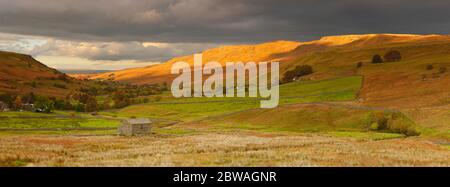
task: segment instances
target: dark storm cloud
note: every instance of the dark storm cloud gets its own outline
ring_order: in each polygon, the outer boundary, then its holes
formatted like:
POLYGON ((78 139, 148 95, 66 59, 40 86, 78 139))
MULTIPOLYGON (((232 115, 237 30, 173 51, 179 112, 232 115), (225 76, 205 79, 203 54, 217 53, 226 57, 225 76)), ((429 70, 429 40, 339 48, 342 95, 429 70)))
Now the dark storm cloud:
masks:
POLYGON ((312 39, 325 35, 331 35, 355 33, 430 33, 447 34, 450 27, 450 1, 446 0, 330 0, 157 0, 150 1, 136 0, 16 0, 0 0, 0 32, 20 34, 48 36, 71 40, 132 41, 181 42, 254 42, 278 39, 286 39, 297 40, 312 39))

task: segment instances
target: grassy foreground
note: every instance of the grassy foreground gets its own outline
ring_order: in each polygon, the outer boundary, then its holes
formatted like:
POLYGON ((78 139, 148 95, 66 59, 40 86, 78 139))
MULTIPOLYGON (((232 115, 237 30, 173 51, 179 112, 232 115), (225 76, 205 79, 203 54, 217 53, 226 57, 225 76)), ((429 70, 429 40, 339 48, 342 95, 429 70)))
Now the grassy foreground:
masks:
MULTIPOLYGON (((12 112, 0 113, 0 166, 450 166, 450 152, 446 144, 440 145, 419 137, 408 137, 402 133, 394 132, 389 129, 370 129, 380 116, 385 117, 395 112, 389 112, 385 109, 358 106, 347 104, 356 98, 361 84, 361 77, 354 76, 322 81, 298 82, 282 85, 280 89, 281 97, 279 107, 274 109, 259 109, 259 100, 236 98, 188 98, 176 99, 165 93, 158 102, 130 106, 123 109, 103 112, 96 116, 86 114, 58 111, 52 114, 43 114, 24 112, 12 112), (152 118, 155 122, 151 135, 140 137, 119 137, 115 130, 122 118, 131 116, 152 118)), ((404 114, 394 117, 390 116, 391 124, 412 125, 404 114)))
POLYGON ((196 134, 172 135, 166 135, 156 134, 152 136, 128 138, 111 136, 91 136, 87 137, 71 136, 10 136, 0 138, 0 166, 450 166, 450 151, 446 148, 418 139, 395 139, 378 141, 349 138, 340 138, 315 134, 258 133, 241 131, 242 132, 212 132, 196 134))

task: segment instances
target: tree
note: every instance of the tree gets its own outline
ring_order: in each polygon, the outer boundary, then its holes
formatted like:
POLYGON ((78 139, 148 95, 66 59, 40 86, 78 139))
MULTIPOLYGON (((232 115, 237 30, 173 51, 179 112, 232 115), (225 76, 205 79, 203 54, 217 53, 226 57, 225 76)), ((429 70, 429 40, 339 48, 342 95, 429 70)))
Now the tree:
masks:
POLYGON ((127 106, 131 104, 131 101, 127 94, 123 91, 116 91, 115 93, 114 91, 113 98, 114 104, 116 108, 122 108, 127 106))
POLYGON ((98 110, 98 105, 96 99, 93 97, 89 97, 87 100, 85 108, 86 113, 87 112, 94 112, 98 110))
POLYGON ((37 88, 37 84, 36 81, 32 81, 31 86, 31 87, 36 88, 37 88))
POLYGON ((81 103, 79 103, 74 107, 75 111, 80 112, 85 112, 85 105, 81 103))
POLYGON ((374 55, 372 59, 372 63, 375 63, 373 64, 378 63, 383 63, 383 60, 380 55, 376 54, 377 55, 374 55))
POLYGON ((439 69, 439 73, 441 74, 445 74, 443 73, 447 72, 447 68, 445 67, 440 67, 439 69))
POLYGON ((4 102, 5 103, 9 106, 12 106, 13 104, 14 99, 12 95, 10 94, 0 94, 0 101, 4 102))
POLYGON ((35 102, 35 108, 38 112, 42 112, 49 113, 54 109, 54 103, 53 101, 46 97, 38 97, 35 102))
POLYGON ((288 82, 292 82, 295 78, 311 74, 313 73, 313 69, 311 66, 307 65, 303 65, 299 66, 295 66, 297 67, 293 70, 287 71, 284 75, 282 82, 286 83, 288 82))
POLYGON ((71 107, 67 105, 69 105, 71 104, 67 102, 64 100, 60 99, 56 99, 52 102, 54 102, 54 108, 58 110, 67 110, 67 109, 71 107))
POLYGON ((395 62, 400 61, 402 57, 400 52, 395 50, 390 50, 392 51, 388 51, 384 56, 384 60, 387 62, 395 62))
POLYGON ((361 68, 363 64, 362 62, 358 62, 356 66, 356 68, 361 68))
POLYGON ((79 101, 80 102, 84 104, 86 104, 88 99, 89 99, 90 96, 87 94, 80 94, 79 101))
POLYGON ((36 98, 36 97, 33 92, 30 92, 30 93, 23 96, 22 98, 22 102, 25 103, 34 103, 36 98))
POLYGON ((14 102, 14 106, 13 104, 15 110, 21 109, 22 105, 22 100, 21 96, 17 96, 14 102))

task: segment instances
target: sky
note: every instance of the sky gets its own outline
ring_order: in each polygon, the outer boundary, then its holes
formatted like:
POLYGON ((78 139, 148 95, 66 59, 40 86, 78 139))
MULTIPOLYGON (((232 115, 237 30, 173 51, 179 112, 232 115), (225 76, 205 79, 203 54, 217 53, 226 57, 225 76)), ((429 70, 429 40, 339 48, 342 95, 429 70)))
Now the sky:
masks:
POLYGON ((150 65, 163 62, 173 57, 192 54, 206 49, 225 45, 249 43, 258 43, 276 40, 310 41, 324 36, 333 35, 376 33, 441 34, 447 34, 450 29, 450 1, 446 0, 13 0, 0 0, 0 50, 30 54, 40 61, 52 67, 60 69, 108 69, 112 70, 150 65))

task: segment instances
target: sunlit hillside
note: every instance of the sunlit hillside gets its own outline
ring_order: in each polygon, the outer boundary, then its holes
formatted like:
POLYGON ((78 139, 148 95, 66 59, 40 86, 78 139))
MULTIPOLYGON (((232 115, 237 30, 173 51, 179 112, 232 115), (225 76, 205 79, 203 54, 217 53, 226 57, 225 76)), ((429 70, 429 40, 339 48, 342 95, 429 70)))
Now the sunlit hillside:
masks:
POLYGON ((54 69, 48 67, 35 59, 29 55, 0 51, 0 92, 20 94, 26 94, 32 92, 38 95, 61 97, 65 97, 69 93, 75 91, 88 84, 88 83, 74 79, 54 69))

